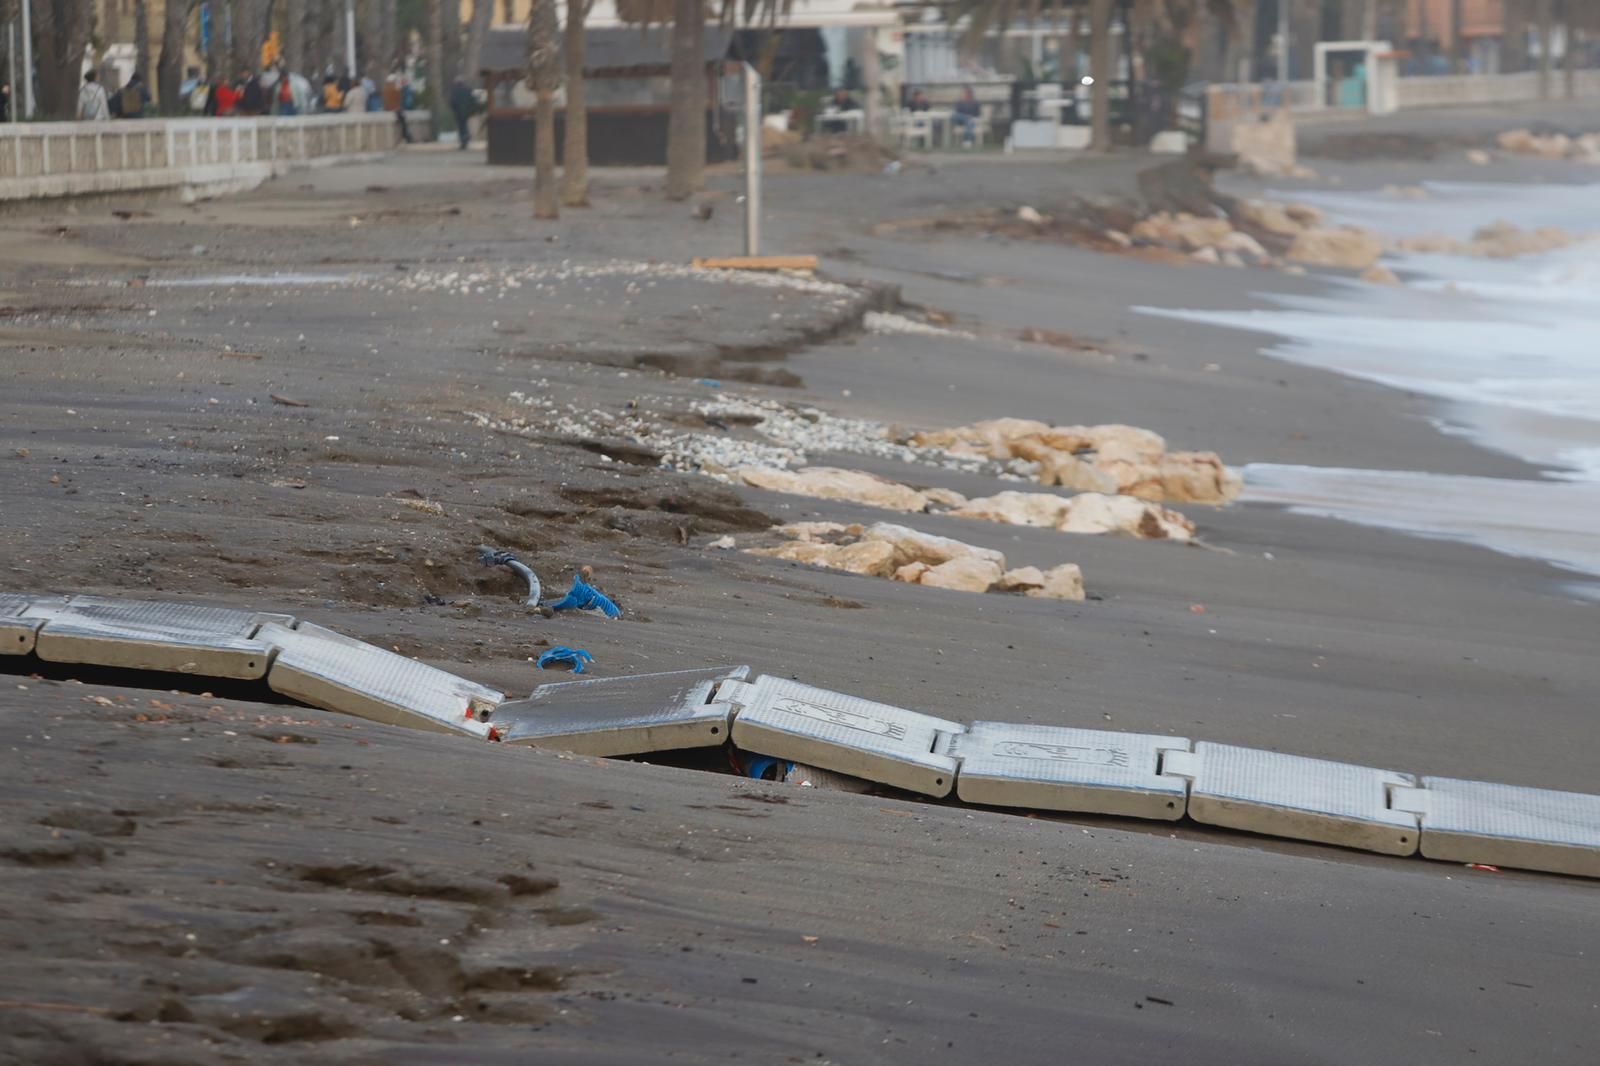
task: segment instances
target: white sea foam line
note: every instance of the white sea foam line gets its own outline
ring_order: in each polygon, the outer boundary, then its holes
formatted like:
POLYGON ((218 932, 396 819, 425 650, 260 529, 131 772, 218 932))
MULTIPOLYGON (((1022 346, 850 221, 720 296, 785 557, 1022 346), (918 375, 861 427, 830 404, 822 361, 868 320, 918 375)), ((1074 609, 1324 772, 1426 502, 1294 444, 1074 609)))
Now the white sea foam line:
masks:
POLYGON ((1245 488, 1241 502, 1281 505, 1296 513, 1335 518, 1363 525, 1478 545, 1514 557, 1542 559, 1578 572, 1600 576, 1600 537, 1595 536, 1595 523, 1600 517, 1600 484, 1590 482, 1517 480, 1428 473, 1251 463, 1244 468, 1245 488))

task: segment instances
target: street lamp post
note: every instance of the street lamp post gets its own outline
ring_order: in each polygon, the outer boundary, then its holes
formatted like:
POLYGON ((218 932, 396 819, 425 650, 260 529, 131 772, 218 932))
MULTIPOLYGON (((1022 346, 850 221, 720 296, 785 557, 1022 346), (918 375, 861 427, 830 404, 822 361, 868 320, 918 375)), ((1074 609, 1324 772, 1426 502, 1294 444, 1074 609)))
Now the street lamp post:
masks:
POLYGON ((347 73, 353 82, 356 78, 356 46, 354 0, 346 0, 345 16, 347 73))
POLYGON ((33 70, 31 35, 31 0, 21 0, 22 39, 23 57, 22 67, 23 95, 23 118, 32 119, 34 112, 33 70))

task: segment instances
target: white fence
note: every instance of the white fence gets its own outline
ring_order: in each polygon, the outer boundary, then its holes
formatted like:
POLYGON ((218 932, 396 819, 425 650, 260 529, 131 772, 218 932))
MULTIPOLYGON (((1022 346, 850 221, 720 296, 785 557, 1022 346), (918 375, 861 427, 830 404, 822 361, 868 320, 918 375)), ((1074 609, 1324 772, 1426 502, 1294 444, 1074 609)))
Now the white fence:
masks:
POLYGON ((394 149, 400 136, 393 113, 375 112, 352 115, 204 119, 200 118, 7 124, 0 126, 0 201, 175 188, 188 195, 201 196, 252 187, 279 173, 300 167, 368 156, 394 149))
MULTIPOLYGON (((1464 75, 1404 77, 1398 81, 1398 109, 1403 109, 1524 102, 1540 100, 1540 77, 1537 71, 1496 75, 1464 75)), ((1574 91, 1577 98, 1600 98, 1600 70, 1581 70, 1576 72, 1574 91)), ((1558 69, 1550 73, 1549 91, 1551 100, 1565 99, 1565 74, 1558 69)))

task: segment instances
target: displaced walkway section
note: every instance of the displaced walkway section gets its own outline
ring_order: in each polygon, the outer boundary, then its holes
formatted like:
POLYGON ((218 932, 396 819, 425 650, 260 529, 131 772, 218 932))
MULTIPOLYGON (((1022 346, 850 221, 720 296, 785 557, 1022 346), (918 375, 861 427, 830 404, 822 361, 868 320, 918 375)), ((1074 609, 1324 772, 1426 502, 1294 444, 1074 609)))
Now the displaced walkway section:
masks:
POLYGON ((798 763, 938 799, 946 797, 1003 808, 1094 813, 1200 824, 1382 853, 1600 878, 1600 796, 1411 774, 1177 737, 950 719, 731 666, 544 685, 527 700, 506 702, 502 693, 391 652, 285 616, 160 602, 0 593, 0 655, 231 678, 261 678, 272 690, 314 706, 383 722, 602 756, 734 746, 745 754, 798 763))

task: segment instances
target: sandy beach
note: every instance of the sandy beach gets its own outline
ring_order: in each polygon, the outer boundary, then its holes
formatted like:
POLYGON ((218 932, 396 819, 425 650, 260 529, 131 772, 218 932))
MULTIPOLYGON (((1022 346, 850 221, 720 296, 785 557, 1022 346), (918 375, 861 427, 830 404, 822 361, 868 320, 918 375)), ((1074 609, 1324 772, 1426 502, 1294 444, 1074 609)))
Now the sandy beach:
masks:
MULTIPOLYGON (((533 223, 527 174, 419 150, 376 164, 317 170, 205 204, 90 202, 0 215, 0 495, 5 513, 0 588, 178 599, 296 614, 519 695, 546 679, 529 660, 550 644, 587 648, 600 676, 734 663, 938 715, 1172 734, 1415 772, 1593 792, 1596 605, 1548 562, 1255 504, 1169 503, 1196 523, 1199 545, 1056 532, 787 495, 666 469, 617 427, 647 414, 665 427, 753 440, 748 426, 710 424, 702 405, 742 397, 915 430, 1011 416, 1065 424, 1129 423, 1225 461, 1526 479, 1537 467, 1438 428, 1440 401, 1260 354, 1272 338, 1137 312, 1139 306, 1242 310, 1327 292, 1329 274, 1225 269, 923 222, 1028 207, 1049 215, 1133 187, 1150 158, 943 158, 896 173, 776 174, 766 187, 768 246, 822 257, 818 283, 751 283, 682 269, 690 256, 737 250, 736 178, 714 177, 709 222, 660 201, 654 173, 601 173, 591 210, 533 223), (1077 602, 935 589, 753 556, 712 542, 808 521, 896 521, 1004 553, 1013 566, 1081 565, 1087 598, 1077 602), (529 615, 512 574, 477 564, 479 544, 515 549, 555 588, 585 565, 626 610, 622 621, 529 615), (866 318, 889 309, 919 330, 866 318)), ((0 920, 0 1060, 35 1063, 788 1061, 848 1063, 1009 1060, 1222 1063, 1592 1061, 1595 1040, 1593 883, 1384 857, 1183 825, 1018 814, 775 785, 689 769, 534 752, 389 728, 227 689, 0 658, 8 895, 0 920)), ((1461 152, 1529 119, 1514 112, 1462 113, 1427 131, 1435 157, 1353 159, 1348 126, 1302 134, 1316 189, 1373 189, 1418 181, 1578 182, 1593 168, 1513 157, 1474 167, 1461 152)), ((982 472, 817 450, 808 459, 971 496, 1031 487, 982 472)), ((1229 191, 1257 196, 1284 183, 1226 176, 1229 191)), ((1404 124, 1373 122, 1368 132, 1424 138, 1404 124)))

